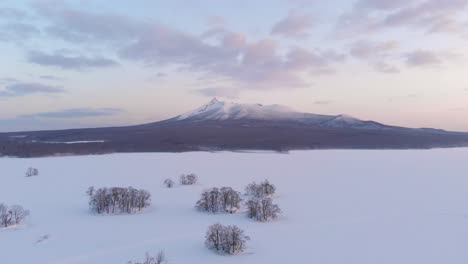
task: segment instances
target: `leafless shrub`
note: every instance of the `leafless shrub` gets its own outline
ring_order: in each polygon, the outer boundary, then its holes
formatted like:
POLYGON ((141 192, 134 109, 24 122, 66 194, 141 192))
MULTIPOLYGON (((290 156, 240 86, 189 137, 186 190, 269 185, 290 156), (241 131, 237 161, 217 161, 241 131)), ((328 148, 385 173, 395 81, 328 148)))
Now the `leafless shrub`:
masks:
POLYGON ((230 254, 230 255, 237 254, 243 252, 246 248, 246 243, 250 238, 243 233, 245 232, 238 227, 234 225, 230 226, 224 226, 218 223, 209 227, 205 237, 205 244, 208 248, 213 250, 219 253, 230 254))
POLYGON ((29 167, 26 172, 26 177, 38 176, 39 174, 39 173, 38 169, 31 167, 29 167))
POLYGON ((29 214, 29 211, 24 209, 23 207, 18 205, 14 205, 10 207, 4 204, 0 204, 0 226, 3 227, 7 227, 20 224, 29 214))
POLYGON ((257 220, 255 221, 265 222, 274 219, 278 218, 281 211, 277 204, 273 204, 272 199, 267 197, 261 197, 259 198, 253 198, 247 201, 246 204, 248 210, 247 213, 248 217, 257 220))
POLYGON ((181 185, 192 185, 198 182, 198 176, 192 173, 187 175, 183 174, 181 175, 179 181, 181 185))
POLYGON ((266 197, 271 196, 275 193, 276 189, 276 187, 267 180, 266 180, 258 184, 254 182, 248 185, 245 190, 246 195, 249 195, 257 197, 266 197))
POLYGON ((160 251, 156 256, 152 256, 148 253, 146 253, 145 258, 143 261, 144 262, 128 262, 128 264, 166 264, 167 262, 167 260, 163 251, 160 251))
POLYGON ((172 179, 168 178, 169 179, 165 179, 163 183, 167 188, 172 188, 175 184, 175 183, 172 179))

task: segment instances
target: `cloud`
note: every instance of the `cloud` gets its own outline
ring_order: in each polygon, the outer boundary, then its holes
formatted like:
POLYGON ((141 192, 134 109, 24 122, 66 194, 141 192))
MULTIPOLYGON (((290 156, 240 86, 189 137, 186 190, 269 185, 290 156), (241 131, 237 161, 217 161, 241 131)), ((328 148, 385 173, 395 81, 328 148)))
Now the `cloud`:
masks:
POLYGON ((28 16, 25 12, 18 9, 10 8, 0 8, 0 19, 15 19, 17 20, 25 18, 28 16))
POLYGON ((361 59, 372 59, 377 58, 388 57, 393 52, 399 48, 399 43, 395 41, 376 42, 365 40, 359 40, 361 41, 354 42, 351 47, 350 53, 353 57, 361 59))
MULTIPOLYGON (((48 21, 47 30, 52 36, 75 43, 87 41, 93 45, 107 45, 123 60, 140 62, 148 66, 170 66, 179 70, 217 78, 225 78, 240 89, 287 89, 307 86, 306 76, 332 73, 335 63, 344 61, 345 55, 329 50, 313 50, 295 47, 285 47, 277 40, 266 38, 250 40, 242 33, 226 30, 223 21, 214 21, 214 27, 200 35, 184 32, 154 21, 143 21, 120 15, 90 12, 68 8, 65 4, 51 4, 47 2, 38 2, 34 4, 38 14, 48 21)), ((101 67, 115 65, 114 61, 100 57, 66 56, 62 54, 47 54, 33 50, 28 58, 31 62, 71 69, 79 69, 87 67, 101 67)), ((302 34, 309 22, 307 16, 292 15, 279 28, 277 32, 292 34, 293 31, 286 32, 287 25, 297 25, 295 32, 302 34)))
POLYGON ((17 79, 13 78, 0 78, 0 84, 8 84, 20 82, 17 79))
POLYGON ((332 101, 330 100, 318 100, 313 103, 316 105, 328 105, 332 103, 332 101))
POLYGON ((54 86, 46 85, 38 83, 32 83, 17 82, 10 84, 6 85, 5 89, 0 90, 0 97, 16 97, 29 95, 34 94, 56 94, 66 92, 63 88, 59 86, 54 86))
POLYGON ((64 78, 51 75, 40 75, 39 78, 43 79, 56 81, 60 81, 64 80, 64 78))
POLYGON ((415 0, 361 0, 356 3, 355 8, 360 9, 370 9, 387 10, 391 10, 398 9, 416 2, 415 0))
POLYGON ((304 15, 293 13, 289 13, 288 16, 276 23, 271 30, 271 34, 289 38, 304 38, 309 36, 309 31, 313 25, 312 18, 308 15, 304 15))
POLYGON ((78 10, 67 7, 63 2, 51 1, 36 1, 33 6, 38 14, 49 21, 46 31, 53 36, 69 41, 79 42, 90 41, 103 41, 107 42, 124 41, 134 38, 147 28, 150 27, 148 23, 138 21, 122 15, 100 13, 96 13, 78 10))
POLYGON ((57 52, 53 54, 49 54, 39 51, 30 51, 28 55, 28 61, 37 64, 44 66, 53 66, 58 67, 63 69, 74 70, 81 70, 89 68, 108 67, 118 65, 116 61, 106 58, 98 56, 90 57, 83 56, 79 55, 78 56, 74 55, 73 56, 67 55, 57 52))
POLYGON ((377 61, 371 65, 375 70, 382 73, 386 73, 390 74, 399 73, 400 71, 397 67, 393 65, 383 61, 377 61))
POLYGON ((212 16, 208 18, 208 24, 211 26, 222 27, 226 25, 227 24, 225 19, 223 17, 219 16, 212 16))
POLYGON ((463 26, 467 23, 462 22, 462 16, 468 5, 468 0, 425 0, 421 1, 415 0, 361 0, 356 3, 351 11, 341 15, 335 27, 335 36, 342 37, 351 37, 378 32, 386 29, 397 28, 401 28, 406 29, 411 28, 419 30, 425 33, 462 33, 466 31, 463 26))
POLYGON ((228 78, 242 86, 248 84, 253 88, 277 88, 281 86, 294 87, 306 85, 300 74, 305 72, 318 74, 330 71, 332 63, 344 60, 344 55, 329 51, 311 51, 300 48, 292 48, 284 54, 280 54, 278 43, 271 39, 262 39, 249 43, 243 34, 225 31, 217 35, 217 42, 214 44, 204 41, 200 38, 156 24, 149 33, 141 35, 138 40, 122 49, 119 54, 125 59, 139 61, 152 65, 164 66, 168 65, 178 65, 184 70, 201 73, 207 73, 228 78))
POLYGON ((23 41, 30 38, 38 36, 41 34, 41 31, 33 25, 25 23, 15 22, 13 23, 8 23, 1 26, 0 27, 0 41, 11 42, 23 41))
POLYGON ((415 67, 420 66, 433 66, 442 64, 443 62, 442 56, 438 54, 435 52, 424 50, 415 50, 417 51, 410 52, 405 54, 405 61, 407 65, 415 67))
POLYGON ((37 118, 60 119, 66 119, 71 118, 75 119, 82 118, 93 117, 110 116, 119 114, 125 111, 118 108, 96 108, 98 109, 90 108, 76 108, 72 109, 67 109, 58 111, 37 113, 18 116, 21 118, 37 118))
POLYGON ((222 97, 232 99, 237 98, 240 92, 238 89, 236 89, 229 87, 209 87, 211 88, 206 88, 194 90, 193 92, 207 97, 222 97))
POLYGON ((399 43, 395 41, 388 41, 378 42, 366 40, 360 40, 353 43, 350 48, 350 55, 359 60, 367 61, 373 69, 379 72, 386 73, 395 73, 399 72, 398 68, 387 61, 395 56, 395 52, 399 49, 399 43))

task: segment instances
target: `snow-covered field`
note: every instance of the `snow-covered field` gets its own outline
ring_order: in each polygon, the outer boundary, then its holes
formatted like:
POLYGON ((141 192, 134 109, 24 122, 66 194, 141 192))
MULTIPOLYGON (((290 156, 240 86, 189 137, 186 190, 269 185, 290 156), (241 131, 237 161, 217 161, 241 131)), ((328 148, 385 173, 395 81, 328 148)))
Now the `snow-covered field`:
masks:
POLYGON ((171 264, 208 263, 335 264, 468 264, 468 149, 446 149, 442 150, 381 151, 301 151, 288 154, 266 153, 186 153, 122 154, 95 156, 25 159, 0 158, 0 202, 22 205, 31 211, 31 216, 19 227, 0 230, 0 264, 46 263, 57 264, 86 263, 124 264, 130 260, 141 260, 146 252, 155 253, 163 248, 171 264), (282 217, 274 222, 262 223, 254 222, 241 213, 233 215, 213 215, 197 212, 193 207, 203 188, 229 186, 241 191, 252 181, 260 181, 267 178, 277 186, 276 201, 284 212, 282 217), (132 215, 102 216, 90 214, 85 190, 91 185, 98 187, 129 186, 147 189, 152 193, 152 206, 143 213, 132 215), (251 237, 247 251, 238 256, 222 256, 205 249, 204 238, 207 227, 216 222, 239 225, 251 237), (162 181, 168 177, 177 178, 180 174, 195 172, 200 178, 197 186, 178 186, 172 189, 163 188, 162 181), (23 174, 29 166, 39 168, 40 176, 27 178, 23 174))

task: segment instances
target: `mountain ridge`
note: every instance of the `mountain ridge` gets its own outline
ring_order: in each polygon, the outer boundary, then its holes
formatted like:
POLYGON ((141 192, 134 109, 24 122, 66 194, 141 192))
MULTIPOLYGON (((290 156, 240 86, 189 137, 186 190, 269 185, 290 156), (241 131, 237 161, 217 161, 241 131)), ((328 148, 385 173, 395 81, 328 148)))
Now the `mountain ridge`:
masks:
POLYGON ((193 110, 166 120, 134 126, 59 130, 0 133, 0 156, 33 157, 64 155, 79 155, 134 152, 176 152, 218 150, 271 150, 278 151, 324 149, 418 149, 468 147, 468 133, 453 132, 430 128, 409 128, 386 125, 373 121, 366 121, 346 115, 320 115, 298 112, 284 106, 276 105, 226 103, 215 99, 193 110))

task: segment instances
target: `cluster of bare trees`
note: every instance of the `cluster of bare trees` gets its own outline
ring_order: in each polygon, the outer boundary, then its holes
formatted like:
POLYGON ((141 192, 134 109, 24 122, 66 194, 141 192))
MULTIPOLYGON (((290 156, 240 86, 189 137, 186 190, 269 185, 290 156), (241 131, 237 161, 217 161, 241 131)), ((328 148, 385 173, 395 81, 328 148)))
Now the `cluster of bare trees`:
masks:
POLYGON ((246 202, 247 210, 247 216, 261 222, 265 222, 277 218, 281 212, 280 208, 275 204, 273 204, 272 198, 266 197, 256 197, 251 199, 246 202))
POLYGON ((27 170, 25 175, 27 176, 25 177, 38 176, 39 174, 39 170, 35 168, 31 167, 30 166, 27 170))
POLYGON ((230 255, 239 253, 243 252, 246 248, 246 243, 250 238, 244 234, 244 231, 235 225, 225 226, 218 223, 213 225, 209 226, 205 239, 205 244, 208 248, 216 251, 220 253, 230 254, 230 255))
POLYGON ((0 207, 0 227, 8 227, 14 225, 20 224, 22 220, 26 218, 29 214, 29 211, 24 209, 23 207, 18 205, 14 205, 9 207, 1 202, 0 207))
MULTIPOLYGON (((198 180, 198 176, 196 174, 190 173, 192 174, 182 174, 179 178, 179 183, 182 185, 192 185, 196 184, 198 180)), ((167 188, 171 188, 175 186, 175 182, 170 178, 166 178, 163 183, 167 188)))
POLYGON ((240 196, 240 192, 235 191, 230 187, 223 187, 219 189, 215 188, 202 192, 200 200, 196 204, 196 206, 199 210, 213 213, 222 212, 228 212, 232 213, 236 211, 240 208, 240 204, 242 200, 240 196))
POLYGON ((187 175, 183 174, 180 176, 179 181, 181 185, 191 185, 195 184, 198 180, 198 176, 192 173, 187 175))
POLYGON ((276 187, 267 180, 266 180, 258 184, 254 182, 248 185, 245 189, 246 195, 254 196, 246 202, 247 210, 247 214, 249 218, 253 218, 257 221, 265 222, 277 218, 281 212, 279 206, 273 203, 271 196, 275 193, 276 187))
POLYGON ((148 191, 141 189, 139 190, 131 187, 125 188, 119 187, 103 188, 95 189, 94 187, 90 187, 87 192, 89 196, 89 204, 91 209, 95 212, 99 214, 104 213, 133 213, 137 211, 140 211, 144 208, 150 206, 150 199, 151 195, 148 191))
POLYGON ((148 253, 146 253, 145 258, 143 261, 144 262, 135 262, 129 261, 128 264, 163 264, 167 263, 167 260, 164 252, 162 251, 161 251, 155 256, 153 256, 148 253))
POLYGON ((245 191, 246 195, 250 195, 256 197, 266 197, 271 196, 275 193, 276 189, 276 187, 272 184, 270 184, 268 180, 265 180, 259 184, 255 182, 249 184, 245 189, 245 191))

